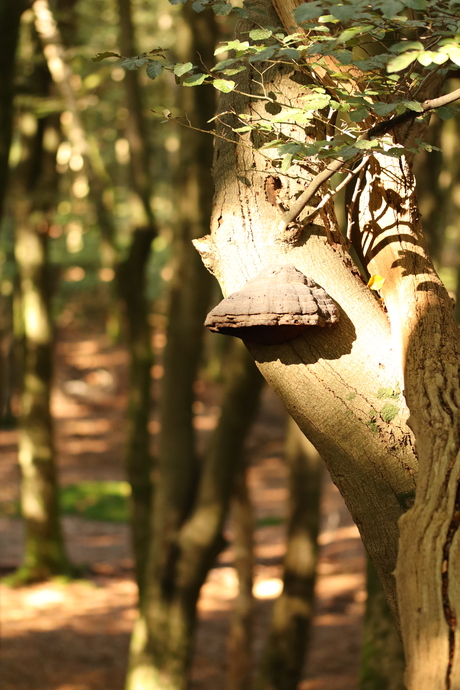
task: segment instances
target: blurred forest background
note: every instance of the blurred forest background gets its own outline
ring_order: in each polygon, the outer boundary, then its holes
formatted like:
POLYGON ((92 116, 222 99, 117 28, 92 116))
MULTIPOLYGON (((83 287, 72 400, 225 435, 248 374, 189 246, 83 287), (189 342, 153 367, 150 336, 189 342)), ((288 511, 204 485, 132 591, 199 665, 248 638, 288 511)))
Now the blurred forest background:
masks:
MULTIPOLYGON (((215 112, 215 89, 180 87, 171 71, 153 81, 142 71, 122 69, 119 60, 92 61, 96 53, 113 50, 128 58, 159 47, 174 61, 213 64, 215 46, 232 35, 232 20, 207 10, 197 15, 188 5, 173 6, 165 0, 0 0, 0 216, 0 527, 1 619, 0 684, 3 690, 141 690, 146 651, 141 640, 145 610, 154 607, 161 650, 146 662, 164 671, 169 683, 157 688, 210 690, 218 685, 233 690, 342 690, 402 687, 402 654, 372 570, 367 567, 359 536, 335 487, 323 476, 320 459, 263 382, 241 342, 203 332, 204 315, 219 299, 218 285, 207 272, 190 241, 207 233, 212 199, 212 137, 205 133, 215 112), (164 120, 163 110, 170 111, 192 127, 164 120), (393 685, 377 684, 391 675, 393 685)), ((433 114, 430 143, 442 149, 419 157, 417 168, 424 227, 437 268, 460 308, 460 119, 442 121, 433 114)))

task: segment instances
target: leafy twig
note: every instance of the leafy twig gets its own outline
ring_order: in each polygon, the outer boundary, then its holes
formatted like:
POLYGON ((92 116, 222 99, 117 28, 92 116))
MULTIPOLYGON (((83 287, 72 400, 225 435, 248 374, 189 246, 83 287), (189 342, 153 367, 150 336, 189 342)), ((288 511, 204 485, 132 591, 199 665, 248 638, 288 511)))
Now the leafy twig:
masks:
MULTIPOLYGON (((398 126, 415 118, 426 112, 442 107, 460 99, 460 88, 454 91, 434 99, 429 99, 420 104, 421 111, 408 110, 385 121, 379 123, 358 137, 356 141, 371 140, 383 135, 394 129, 398 126)), ((282 215, 283 221, 287 224, 295 221, 308 203, 322 185, 327 181, 345 165, 347 159, 339 158, 330 163, 326 168, 316 175, 291 209, 282 215)), ((354 172, 356 175, 357 169, 354 172)))

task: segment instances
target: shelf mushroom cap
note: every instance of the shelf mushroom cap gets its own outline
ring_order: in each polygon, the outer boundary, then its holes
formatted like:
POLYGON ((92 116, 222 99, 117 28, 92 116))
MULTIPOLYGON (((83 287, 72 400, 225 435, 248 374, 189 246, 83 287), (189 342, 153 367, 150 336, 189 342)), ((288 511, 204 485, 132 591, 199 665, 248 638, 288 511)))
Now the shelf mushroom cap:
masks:
POLYGON ((220 302, 207 316, 205 324, 211 331, 239 337, 245 341, 266 344, 279 344, 293 339, 312 326, 324 326, 333 324, 339 320, 339 309, 325 290, 289 263, 279 266, 271 266, 265 269, 238 291, 231 294, 220 302))

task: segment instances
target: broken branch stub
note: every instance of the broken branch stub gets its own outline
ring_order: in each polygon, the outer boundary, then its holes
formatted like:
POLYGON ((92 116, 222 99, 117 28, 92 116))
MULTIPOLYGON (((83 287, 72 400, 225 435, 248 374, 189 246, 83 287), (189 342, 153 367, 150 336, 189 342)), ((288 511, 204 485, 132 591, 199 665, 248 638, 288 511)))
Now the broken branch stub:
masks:
POLYGON ((333 324, 339 320, 339 312, 338 308, 326 291, 292 265, 287 264, 267 267, 240 290, 231 294, 220 302, 207 316, 205 326, 212 331, 238 337, 245 341, 263 344, 280 344, 293 339, 312 326, 324 326, 333 324))

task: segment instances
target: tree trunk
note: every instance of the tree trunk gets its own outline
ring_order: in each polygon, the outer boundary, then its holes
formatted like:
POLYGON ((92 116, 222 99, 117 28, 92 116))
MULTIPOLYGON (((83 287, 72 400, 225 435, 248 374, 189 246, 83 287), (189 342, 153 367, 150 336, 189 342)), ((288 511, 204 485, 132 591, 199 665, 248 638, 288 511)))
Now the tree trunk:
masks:
MULTIPOLYGON (((402 629, 407 663, 406 680, 408 690, 448 688, 460 686, 460 659, 457 642, 455 607, 460 598, 460 590, 452 574, 460 567, 460 554, 457 547, 460 463, 460 440, 459 331, 453 317, 452 303, 434 269, 425 246, 415 192, 415 182, 408 162, 402 158, 399 162, 381 156, 370 161, 357 198, 356 216, 362 231, 362 254, 371 274, 379 274, 386 278, 381 293, 387 307, 394 341, 395 352, 404 370, 404 393, 411 413, 410 424, 415 434, 419 460, 419 470, 415 506, 400 521, 400 548, 396 572, 402 629)), ((416 128, 405 137, 419 134, 416 128)))
MULTIPOLYGON (((150 199, 152 186, 151 181, 152 172, 150 168, 152 159, 143 108, 142 90, 139 81, 139 72, 126 69, 124 80, 128 107, 128 114, 125 127, 125 134, 129 143, 130 157, 130 184, 141 200, 148 224, 152 227, 156 225, 151 208, 150 199)), ((133 56, 138 53, 135 40, 131 0, 117 0, 119 15, 119 47, 124 56, 133 56)))
MULTIPOLYGON (((175 269, 170 296, 167 342, 164 354, 164 375, 162 383, 160 448, 156 472, 148 560, 145 601, 141 602, 139 618, 133 633, 126 690, 183 687, 188 667, 198 591, 189 596, 181 592, 176 583, 174 574, 179 553, 177 543, 179 533, 192 507, 198 480, 192 412, 193 388, 201 353, 204 317, 209 299, 211 282, 192 249, 190 240, 200 234, 209 222, 210 206, 212 142, 205 134, 192 138, 187 130, 183 132, 180 172, 177 180, 182 192, 178 196, 178 222, 174 244, 175 269), (171 633, 166 629, 171 624, 171 633)), ((206 12, 203 16, 193 13, 188 33, 185 28, 181 49, 195 55, 198 50, 205 61, 212 63, 215 40, 215 28, 213 16, 206 12)), ((208 121, 214 113, 214 102, 201 89, 199 94, 190 93, 187 108, 189 114, 195 113, 201 128, 206 129, 208 121)))
POLYGON ((127 417, 127 433, 125 455, 125 465, 132 492, 131 503, 131 523, 136 575, 140 596, 143 596, 145 572, 149 543, 149 527, 152 491, 153 487, 151 477, 153 467, 149 449, 150 435, 148 427, 151 407, 151 377, 150 372, 153 362, 153 356, 151 344, 151 331, 148 320, 149 308, 146 297, 146 267, 150 254, 151 243, 155 235, 154 230, 137 229, 133 235, 127 259, 117 266, 118 291, 125 304, 125 315, 128 325, 128 345, 130 356, 129 387, 127 417))
MULTIPOLYGON (((104 192, 110 183, 101 165, 84 125, 72 84, 70 67, 65 61, 65 51, 62 39, 63 28, 69 42, 75 34, 73 7, 75 0, 60 0, 59 10, 67 10, 68 21, 64 27, 59 26, 46 0, 36 0, 33 4, 38 32, 44 47, 57 88, 72 118, 66 134, 75 151, 82 155, 84 163, 83 170, 90 182, 90 190, 102 236, 101 243, 104 262, 116 271, 118 296, 124 303, 130 359, 130 382, 128 400, 125 463, 132 490, 132 529, 137 581, 142 594, 148 543, 148 532, 151 498, 151 465, 148 424, 151 404, 150 387, 150 371, 153 361, 148 320, 149 309, 145 295, 146 270, 151 249, 151 243, 157 232, 150 206, 149 161, 147 146, 141 144, 144 137, 144 119, 137 73, 127 72, 125 81, 128 110, 126 122, 127 137, 130 143, 131 185, 135 194, 140 197, 144 212, 137 228, 133 228, 126 258, 120 259, 121 253, 116 243, 115 223, 104 202, 104 192)), ((120 44, 126 55, 134 54, 134 31, 129 0, 119 0, 120 24, 120 44)), ((120 304, 114 301, 115 323, 119 324, 120 304)))
MULTIPOLYGON (((408 690, 460 688, 460 656, 456 612, 460 598, 460 583, 453 575, 460 567, 458 528, 460 524, 460 441, 459 340, 450 300, 434 270, 423 241, 410 162, 377 154, 370 156, 357 190, 351 236, 371 275, 382 275, 386 281, 381 291, 391 326, 391 333, 375 299, 361 286, 331 229, 335 223, 327 207, 315 223, 293 229, 281 224, 268 195, 263 195, 265 177, 278 175, 266 158, 253 151, 247 134, 248 148, 221 141, 217 147, 215 174, 217 191, 211 236, 196 243, 208 266, 217 275, 225 292, 235 290, 267 264, 291 262, 322 285, 341 307, 342 321, 337 328, 301 337, 281 346, 250 346, 264 376, 283 398, 289 411, 318 448, 343 495, 381 579, 392 610, 397 614, 394 573, 400 528, 400 548, 396 576, 407 665, 406 682, 408 690), (404 389, 419 458, 419 475, 414 508, 402 517, 413 501, 416 461, 411 437, 405 424, 408 415, 399 389, 404 389)), ((295 94, 278 67, 263 71, 265 86, 295 103, 295 94)), ((289 169, 295 180, 283 178, 277 194, 285 207, 295 198, 295 185, 306 173, 289 169)), ((248 113, 248 98, 232 94, 223 98, 222 111, 248 113)), ((412 121, 394 135, 408 146, 426 125, 412 121)), ((249 80, 247 70, 240 79, 238 91, 263 96, 258 84, 249 80)), ((421 99, 432 96, 440 81, 429 80, 421 99)), ((264 116, 264 102, 252 101, 250 114, 264 116)), ((277 7, 293 6, 297 3, 277 1, 277 7)), ((267 21, 276 26, 261 0, 267 21)), ((314 138, 323 139, 317 125, 314 138)), ((257 25, 265 23, 258 14, 257 25)))
MULTIPOLYGON (((332 208, 326 205, 314 222, 301 228, 297 236, 281 225, 277 207, 265 192, 267 179, 272 176, 281 186, 277 197, 288 207, 323 162, 310 161, 313 172, 306 173, 303 168, 291 168, 289 176, 282 176, 269 158, 270 149, 259 153, 251 146, 251 133, 235 135, 223 128, 226 137, 236 141, 216 141, 214 169, 216 192, 210 235, 195 243, 206 265, 217 277, 225 294, 236 291, 266 265, 291 263, 322 286, 340 307, 341 322, 330 329, 313 329, 290 343, 279 345, 248 345, 263 375, 285 404, 289 412, 320 453, 343 496, 377 568, 393 610, 397 610, 394 571, 397 556, 398 520, 414 499, 416 463, 411 434, 406 424, 408 412, 401 394, 402 375, 400 362, 395 358, 388 320, 380 305, 354 270, 348 253, 341 244, 332 208)), ((253 99, 234 92, 222 97, 219 111, 266 115, 261 88, 247 70, 239 74, 238 91, 255 95, 253 99)), ((295 102, 304 75, 294 73, 294 67, 266 67, 263 84, 286 102, 295 102)), ((275 26, 280 20, 271 14, 269 3, 261 0, 250 6, 261 11, 254 23, 275 26)), ((249 31, 255 24, 241 22, 240 32, 249 31)), ((317 131, 306 133, 320 139, 325 138, 318 125, 317 131)), ((224 116, 226 124, 238 126, 231 116, 224 116)), ((298 128, 299 139, 306 135, 298 128)))
POLYGON ((0 0, 0 25, 2 29, 2 39, 0 43, 0 63, 2 67, 0 74, 0 91, 1 95, 0 104, 0 219, 2 218, 4 201, 6 192, 9 172, 9 167, 8 163, 12 130, 15 60, 21 14, 26 7, 26 2, 19 0, 12 2, 8 0, 0 0))
POLYGON ((392 615, 379 579, 375 569, 368 557, 367 562, 367 597, 361 658, 359 690, 405 690, 404 679, 404 672, 405 666, 403 645, 395 627, 392 615))
MULTIPOLYGON (((151 407, 151 379, 150 370, 153 363, 153 354, 151 344, 151 329, 148 321, 149 307, 146 297, 146 274, 153 239, 159 233, 150 205, 152 188, 150 167, 151 158, 143 109, 143 101, 138 72, 126 70, 124 81, 128 110, 125 127, 125 133, 130 147, 130 187, 141 201, 144 215, 144 225, 134 228, 127 258, 116 266, 119 293, 124 303, 124 311, 128 326, 128 339, 130 355, 130 384, 128 404, 128 426, 125 456, 128 476, 132 489, 132 528, 137 580, 141 598, 144 594, 145 574, 149 545, 149 529, 152 493, 152 471, 153 467, 149 446, 150 436, 148 426, 151 407)), ((122 53, 128 56, 137 54, 131 4, 130 0, 118 0, 119 20, 119 40, 122 53)), ((111 230, 112 244, 114 238, 111 230)))
POLYGON ((21 209, 16 210, 16 258, 20 279, 24 326, 24 355, 23 386, 20 400, 21 408, 19 424, 19 461, 21 469, 21 509, 26 528, 25 554, 23 566, 14 578, 18 582, 32 582, 46 579, 55 575, 69 574, 70 570, 62 539, 50 402, 53 356, 53 331, 50 313, 50 297, 47 279, 48 260, 46 246, 47 222, 35 211, 35 222, 29 217, 35 210, 23 200, 21 209))
POLYGON ((179 457, 168 455, 169 466, 160 465, 156 481, 153 514, 152 540, 147 571, 145 600, 133 638, 127 686, 128 690, 182 690, 186 687, 191 657, 196 616, 196 605, 201 587, 208 571, 223 545, 221 534, 234 484, 234 479, 241 463, 244 440, 256 412, 262 380, 246 350, 240 343, 235 342, 231 358, 226 366, 227 379, 220 420, 204 459, 195 496, 189 498, 184 486, 180 486, 179 457))
MULTIPOLYGON (((59 138, 58 121, 35 120, 36 130, 32 135, 23 138, 23 158, 16 171, 15 221, 16 225, 15 254, 20 280, 20 291, 24 336, 24 362, 19 435, 19 461, 21 469, 21 507, 26 529, 25 555, 23 566, 14 577, 15 581, 38 581, 60 574, 70 574, 70 566, 65 552, 61 530, 57 477, 50 406, 54 354, 53 327, 51 316, 51 280, 47 246, 47 233, 54 208, 57 189, 55 158, 59 138)), ((42 95, 47 95, 50 84, 47 72, 39 68, 34 75, 34 88, 40 88, 42 95)), ((27 118, 34 117, 29 111, 27 118)))
POLYGON ((235 484, 235 490, 232 505, 232 513, 234 533, 235 568, 238 576, 238 594, 235 600, 228 646, 229 652, 227 682, 227 690, 250 690, 252 681, 252 645, 253 639, 252 628, 254 608, 253 587, 254 551, 254 517, 245 474, 245 468, 241 466, 235 484))
MULTIPOLYGON (((20 26, 20 17, 26 7, 26 3, 19 0, 13 3, 6 0, 1 0, 0 5, 0 25, 2 29, 2 39, 0 43, 0 62, 2 66, 0 73, 0 91, 1 95, 0 104, 0 224, 1 224, 9 174, 9 158, 12 130, 15 66, 16 50, 20 26)), ((8 315, 3 326, 0 330, 0 425, 7 427, 14 425, 15 421, 11 409, 11 397, 14 384, 13 377, 13 365, 15 344, 11 324, 13 308, 13 294, 4 297, 8 311, 8 315)))
POLYGON ((257 687, 261 690, 296 690, 301 677, 309 637, 314 599, 314 589, 318 551, 317 540, 319 525, 319 506, 321 490, 322 462, 320 456, 312 445, 301 432, 291 417, 288 423, 288 431, 286 447, 286 458, 290 468, 290 500, 287 539, 287 549, 284 561, 284 587, 282 593, 275 602, 267 647, 259 680, 257 687))

